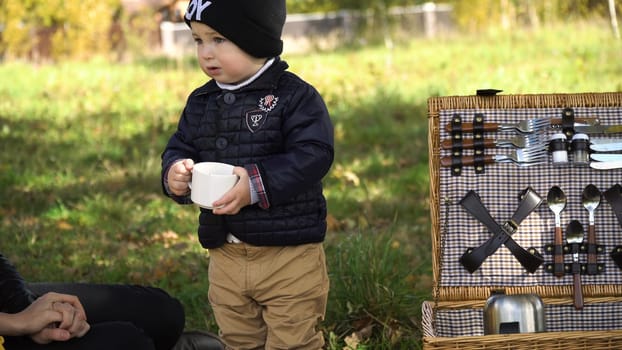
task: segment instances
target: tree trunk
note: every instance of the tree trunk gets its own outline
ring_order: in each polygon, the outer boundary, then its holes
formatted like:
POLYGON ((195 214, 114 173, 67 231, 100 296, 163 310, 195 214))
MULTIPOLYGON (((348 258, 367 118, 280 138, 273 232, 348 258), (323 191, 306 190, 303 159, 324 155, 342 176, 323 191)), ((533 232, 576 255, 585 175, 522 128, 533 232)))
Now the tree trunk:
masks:
POLYGON ((533 0, 527 0, 526 4, 529 21, 532 28, 536 30, 540 28, 540 22, 536 7, 533 2, 533 0))
POLYGON ((510 8, 511 4, 510 4, 509 0, 501 0, 500 9, 500 15, 501 27, 505 30, 509 30, 511 26, 510 13, 510 8))
POLYGON ((609 6, 609 10, 612 29, 615 37, 616 39, 620 39, 620 35, 618 26, 617 19, 615 4, 615 0, 609 0, 608 2, 609 6))

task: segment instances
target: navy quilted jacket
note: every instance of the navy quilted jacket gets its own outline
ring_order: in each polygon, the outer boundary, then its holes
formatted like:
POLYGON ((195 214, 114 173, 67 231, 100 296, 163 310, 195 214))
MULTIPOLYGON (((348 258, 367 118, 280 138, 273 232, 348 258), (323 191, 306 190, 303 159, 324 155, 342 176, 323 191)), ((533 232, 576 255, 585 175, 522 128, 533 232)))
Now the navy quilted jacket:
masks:
POLYGON ((11 313, 16 313, 21 311, 31 304, 36 298, 36 297, 26 286, 24 281, 11 263, 0 253, 0 312, 11 313))
MULTIPOLYGON (((326 202, 322 192, 321 180, 327 173, 334 159, 334 145, 333 128, 325 103, 315 88, 287 70, 287 63, 277 59, 267 71, 249 85, 234 91, 224 91, 212 80, 192 92, 188 99, 175 133, 170 139, 162 156, 162 181, 170 166, 177 160, 191 158, 195 163, 204 161, 221 162, 247 168, 260 197, 260 203, 242 208, 238 214, 218 216, 205 209, 201 209, 198 232, 200 242, 204 248, 214 248, 225 244, 226 233, 231 233, 243 241, 258 246, 293 245, 324 241, 326 229, 326 202)), ((189 197, 170 196, 182 205, 191 203, 189 197)))

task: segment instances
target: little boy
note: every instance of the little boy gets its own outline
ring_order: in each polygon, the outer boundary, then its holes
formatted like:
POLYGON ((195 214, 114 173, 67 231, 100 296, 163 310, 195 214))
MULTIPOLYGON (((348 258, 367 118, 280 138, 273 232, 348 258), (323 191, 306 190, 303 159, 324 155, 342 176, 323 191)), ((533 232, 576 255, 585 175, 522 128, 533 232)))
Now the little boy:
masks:
POLYGON ((232 189, 215 202, 213 211, 201 208, 198 233, 200 243, 210 251, 208 296, 224 343, 230 349, 322 349, 324 341, 319 325, 325 314, 329 285, 322 242, 325 238, 327 209, 321 182, 334 160, 333 127, 323 99, 313 87, 286 69, 288 65, 279 58, 283 47, 281 36, 286 14, 285 0, 191 0, 184 16, 197 46, 197 59, 202 70, 211 80, 190 94, 176 130, 162 154, 162 179, 164 192, 178 203, 191 204, 189 184, 194 163, 208 161, 235 165, 233 172, 241 178, 232 189))

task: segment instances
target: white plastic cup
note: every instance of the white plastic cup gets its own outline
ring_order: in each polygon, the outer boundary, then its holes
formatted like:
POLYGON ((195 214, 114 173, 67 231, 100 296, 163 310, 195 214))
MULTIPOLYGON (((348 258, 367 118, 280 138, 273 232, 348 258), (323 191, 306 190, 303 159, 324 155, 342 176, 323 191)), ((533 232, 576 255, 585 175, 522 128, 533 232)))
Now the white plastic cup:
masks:
POLYGON ((233 173, 233 166, 228 164, 215 162, 202 162, 194 164, 192 172, 192 179, 189 185, 191 192, 191 200, 200 207, 207 209, 214 209, 213 203, 219 199, 235 185, 238 180, 238 176, 233 173))

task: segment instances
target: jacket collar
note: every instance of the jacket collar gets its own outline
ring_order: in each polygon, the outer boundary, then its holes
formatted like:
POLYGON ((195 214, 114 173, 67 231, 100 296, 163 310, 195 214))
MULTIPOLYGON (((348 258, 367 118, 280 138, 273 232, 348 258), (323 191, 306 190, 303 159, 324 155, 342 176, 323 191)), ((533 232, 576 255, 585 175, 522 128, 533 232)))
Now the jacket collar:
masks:
MULTIPOLYGON (((286 62, 280 59, 280 57, 276 57, 274 62, 264 73, 251 83, 239 89, 234 91, 238 92, 256 90, 262 90, 275 88, 279 77, 284 73, 289 66, 286 62)), ((214 93, 222 91, 222 90, 213 79, 197 89, 194 93, 194 95, 198 95, 214 93)))

